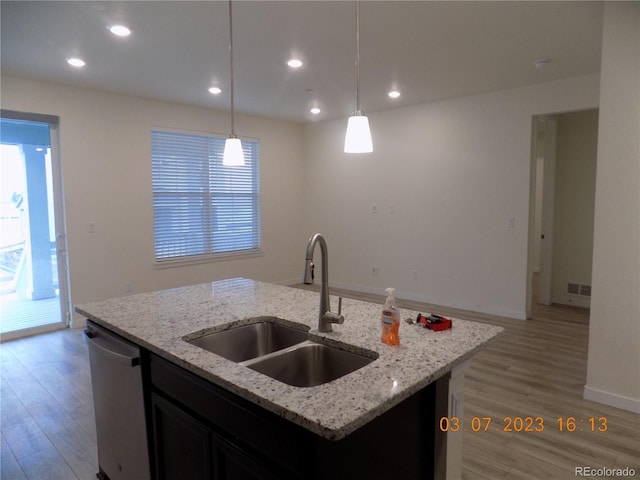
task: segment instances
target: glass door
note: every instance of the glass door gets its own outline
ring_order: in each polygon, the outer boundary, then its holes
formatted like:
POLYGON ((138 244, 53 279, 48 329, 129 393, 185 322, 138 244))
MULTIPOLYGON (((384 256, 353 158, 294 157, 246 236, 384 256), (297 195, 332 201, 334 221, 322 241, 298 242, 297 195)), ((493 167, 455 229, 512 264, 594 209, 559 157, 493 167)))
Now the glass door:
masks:
POLYGON ((4 340, 65 327, 69 313, 69 304, 66 254, 57 147, 57 118, 39 115, 15 114, 3 110, 0 127, 0 336, 4 340))

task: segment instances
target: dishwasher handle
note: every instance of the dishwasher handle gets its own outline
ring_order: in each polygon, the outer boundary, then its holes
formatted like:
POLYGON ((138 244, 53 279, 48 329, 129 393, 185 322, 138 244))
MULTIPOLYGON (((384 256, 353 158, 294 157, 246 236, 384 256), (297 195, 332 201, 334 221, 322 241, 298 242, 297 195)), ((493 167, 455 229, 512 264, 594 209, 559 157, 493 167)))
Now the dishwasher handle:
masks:
POLYGON ((118 352, 112 347, 116 346, 111 342, 105 340, 99 335, 88 329, 83 330, 85 340, 90 348, 95 348, 99 350, 104 354, 117 360, 128 364, 132 367, 138 366, 141 362, 139 354, 134 355, 118 352))

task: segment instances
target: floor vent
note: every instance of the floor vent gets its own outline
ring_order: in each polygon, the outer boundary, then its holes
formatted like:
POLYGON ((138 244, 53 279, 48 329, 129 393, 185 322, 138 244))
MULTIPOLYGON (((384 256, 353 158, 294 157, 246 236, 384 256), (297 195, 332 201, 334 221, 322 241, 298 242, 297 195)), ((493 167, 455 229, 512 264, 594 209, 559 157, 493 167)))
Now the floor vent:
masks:
POLYGON ((591 285, 585 285, 574 283, 567 283, 567 294, 574 295, 584 296, 591 297, 591 285))
POLYGON ((580 293, 580 285, 575 283, 568 283, 567 288, 567 293, 570 294, 579 295, 580 293))

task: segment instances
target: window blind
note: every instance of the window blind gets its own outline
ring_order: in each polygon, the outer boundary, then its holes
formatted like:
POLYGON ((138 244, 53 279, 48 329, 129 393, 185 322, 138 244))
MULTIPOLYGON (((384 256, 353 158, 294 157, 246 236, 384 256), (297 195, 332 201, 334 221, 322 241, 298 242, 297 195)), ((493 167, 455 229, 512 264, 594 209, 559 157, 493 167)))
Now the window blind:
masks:
POLYGON ((155 257, 157 262, 205 259, 223 254, 256 252, 260 249, 259 160, 259 142, 242 140, 246 166, 234 167, 223 166, 222 161, 225 139, 220 137, 162 131, 151 131, 153 201, 155 244, 155 257))

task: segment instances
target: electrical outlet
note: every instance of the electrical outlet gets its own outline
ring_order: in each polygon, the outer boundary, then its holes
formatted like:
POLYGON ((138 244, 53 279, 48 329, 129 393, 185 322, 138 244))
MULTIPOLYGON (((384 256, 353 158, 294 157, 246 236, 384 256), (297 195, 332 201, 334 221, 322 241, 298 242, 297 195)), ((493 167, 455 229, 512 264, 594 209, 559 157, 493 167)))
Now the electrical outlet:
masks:
POLYGON ((514 228, 515 226, 515 218, 513 217, 509 217, 507 223, 508 228, 514 228))
POLYGON ((372 266, 372 275, 377 276, 379 275, 380 271, 378 266, 372 266))
POLYGON ((389 207, 389 214, 395 214, 396 210, 396 208, 394 204, 390 204, 389 207))
POLYGON ((417 270, 413 270, 412 272, 412 276, 413 280, 418 280, 418 272, 417 270))
POLYGON ((377 206, 374 202, 374 204, 372 204, 371 213, 373 214, 377 214, 377 206))
POLYGON ((129 282, 131 281, 127 282, 126 282, 124 286, 124 292, 127 294, 129 294, 133 292, 133 282, 129 282))

